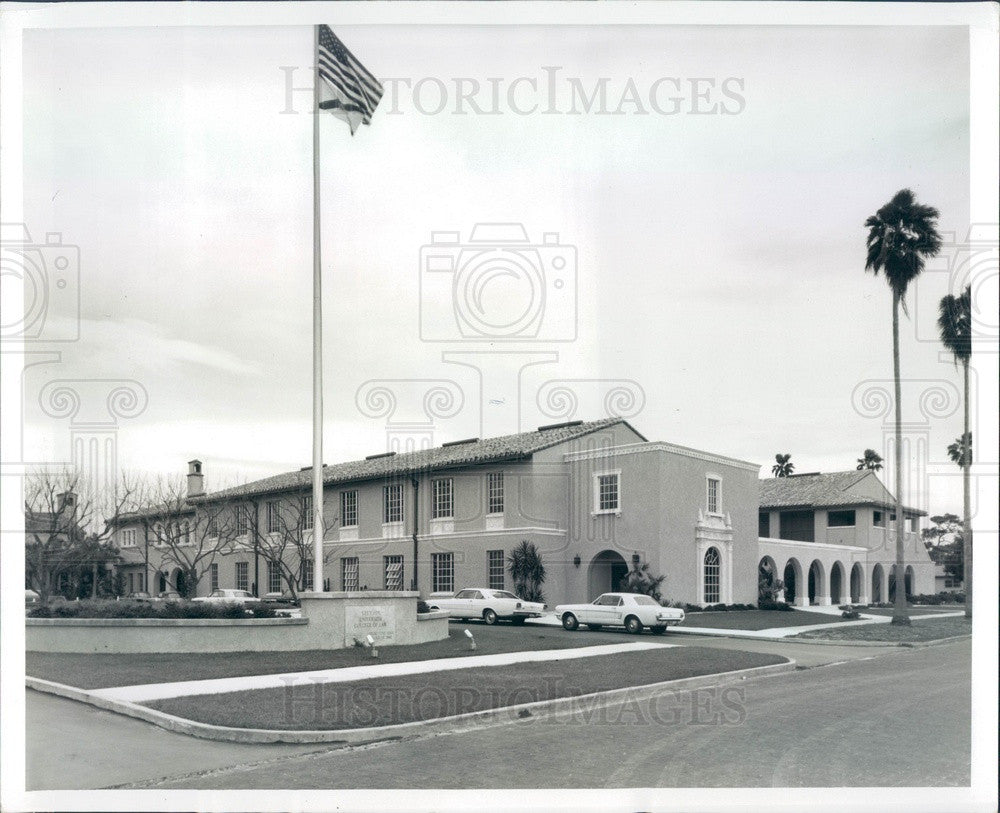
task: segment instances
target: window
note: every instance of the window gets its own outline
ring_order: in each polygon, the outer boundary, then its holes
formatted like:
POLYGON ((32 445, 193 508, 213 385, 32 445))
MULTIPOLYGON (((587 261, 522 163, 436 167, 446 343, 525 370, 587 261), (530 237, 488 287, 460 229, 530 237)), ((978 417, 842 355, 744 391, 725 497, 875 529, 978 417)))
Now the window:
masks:
POLYGON ((135 575, 137 575, 137 590, 142 591, 146 589, 145 582, 146 573, 140 572, 135 575))
POLYGON ((720 556, 718 550, 713 547, 706 552, 704 562, 704 602, 708 604, 720 603, 720 556))
POLYGON ((383 557, 384 567, 384 590, 404 590, 403 571, 403 555, 391 555, 383 557))
POLYGON ((885 527, 885 521, 883 512, 877 510, 873 512, 873 525, 879 527, 885 527))
POLYGON ((403 522, 402 484, 384 486, 384 502, 383 523, 398 523, 403 522))
POLYGON ((342 527, 355 527, 358 523, 358 492, 355 490, 341 492, 341 523, 342 527))
POLYGON ((432 519, 449 518, 453 517, 453 479, 448 478, 446 479, 437 479, 432 482, 433 495, 432 506, 432 519))
POLYGON ((267 566, 268 592, 276 593, 280 593, 282 588, 282 579, 281 568, 274 562, 268 561, 267 566))
POLYGON ((346 557, 341 559, 342 583, 344 591, 357 591, 359 588, 359 559, 356 557, 346 557))
POLYGON ((247 535, 249 530, 249 506, 243 505, 236 506, 236 516, 235 520, 236 530, 236 536, 242 536, 247 535))
POLYGON ((280 514, 280 510, 278 501, 269 501, 266 507, 267 529, 268 533, 276 533, 280 531, 281 527, 280 514))
POLYGON ((210 589, 213 591, 219 589, 219 568, 218 563, 212 563, 209 570, 210 576, 210 589))
POLYGON ((618 512, 620 508, 620 472, 596 474, 596 513, 618 512))
POLYGON ((709 477, 707 480, 707 513, 714 514, 720 513, 721 497, 721 481, 715 478, 709 477))
POLYGON ((207 536, 210 538, 217 538, 219 535, 219 525, 217 517, 213 516, 208 522, 207 529, 207 536))
POLYGON ((432 553, 432 592, 454 592, 454 553, 432 553))
POLYGON ((135 529, 130 529, 122 532, 122 547, 134 547, 136 543, 136 533, 135 529))
POLYGON ((308 558, 303 560, 300 564, 301 589, 309 591, 313 589, 314 561, 308 558))
POLYGON ((129 571, 128 578, 128 589, 129 593, 135 592, 134 581, 134 574, 129 571))
POLYGON ((307 495, 303 497, 302 506, 302 526, 304 530, 311 530, 314 526, 313 497, 312 495, 307 495))
POLYGON ((758 536, 766 538, 770 537, 770 514, 766 512, 759 512, 758 532, 758 536))
POLYGON ((488 587, 493 590, 503 590, 505 573, 504 566, 505 554, 503 550, 487 550, 488 578, 488 587))
POLYGON ((835 511, 828 511, 828 519, 827 523, 828 527, 853 527, 855 524, 855 510, 837 510, 835 511))
POLYGON ((504 476, 502 472, 490 473, 488 476, 488 491, 487 498, 488 514, 502 514, 504 511, 504 476))
POLYGON ((235 588, 241 590, 249 590, 248 562, 237 562, 235 566, 236 571, 235 580, 235 588))

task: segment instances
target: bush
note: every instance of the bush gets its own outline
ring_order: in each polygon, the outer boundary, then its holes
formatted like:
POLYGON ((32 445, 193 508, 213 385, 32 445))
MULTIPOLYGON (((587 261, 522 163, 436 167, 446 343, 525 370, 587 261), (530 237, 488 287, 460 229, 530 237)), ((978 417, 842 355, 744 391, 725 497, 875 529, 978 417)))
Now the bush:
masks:
POLYGON ((758 605, 737 603, 735 604, 728 604, 720 603, 703 606, 688 603, 684 605, 685 612, 718 612, 735 611, 756 610, 758 605))
POLYGON ((132 618, 195 619, 222 618, 236 619, 251 616, 255 618, 276 618, 275 608, 264 604, 247 605, 198 602, 150 602, 89 600, 51 606, 41 606, 30 611, 26 616, 36 618, 115 618, 128 619, 132 618))
POLYGON ((792 611, 793 606, 783 601, 762 600, 758 602, 758 609, 769 611, 792 611))
POLYGON ((419 614, 423 614, 427 613, 431 611, 429 606, 426 602, 422 600, 418 600, 417 605, 416 612, 419 614))

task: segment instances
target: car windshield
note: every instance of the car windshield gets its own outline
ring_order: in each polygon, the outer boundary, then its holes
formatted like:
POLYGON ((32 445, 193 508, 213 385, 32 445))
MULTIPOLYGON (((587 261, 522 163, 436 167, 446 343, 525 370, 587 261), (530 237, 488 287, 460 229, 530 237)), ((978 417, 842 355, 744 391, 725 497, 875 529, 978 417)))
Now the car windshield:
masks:
POLYGON ((645 595, 636 595, 634 598, 634 602, 636 605, 649 606, 660 606, 652 597, 645 595))

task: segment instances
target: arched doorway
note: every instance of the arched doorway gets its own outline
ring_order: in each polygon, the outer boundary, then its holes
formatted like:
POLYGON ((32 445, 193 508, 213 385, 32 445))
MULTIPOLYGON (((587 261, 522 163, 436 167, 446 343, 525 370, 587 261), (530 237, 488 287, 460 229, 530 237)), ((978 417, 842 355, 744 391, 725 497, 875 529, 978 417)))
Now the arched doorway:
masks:
POLYGON ((758 601, 765 600, 773 600, 775 596, 774 584, 780 580, 777 566, 773 559, 769 556, 764 556, 760 561, 758 567, 758 601))
POLYGON ((822 563, 818 560, 814 560, 810 566, 808 577, 808 596, 810 604, 817 604, 820 596, 826 595, 825 590, 825 572, 822 563))
POLYGON ((626 576, 628 572, 628 567, 625 560, 620 553, 610 550, 604 550, 596 555, 591 561, 588 572, 589 599, 593 599, 605 592, 617 591, 620 587, 620 583, 626 576))
POLYGON ((161 571, 158 575, 158 592, 163 592, 167 590, 167 574, 161 571))
POLYGON ((795 604, 801 589, 801 581, 802 570, 801 566, 797 560, 793 558, 787 562, 783 572, 783 579, 785 586, 785 601, 790 604, 795 604))
POLYGON ((172 580, 174 587, 173 589, 182 596, 187 596, 187 579, 185 573, 178 568, 174 570, 172 580))
POLYGON ((843 599, 844 567, 838 560, 832 565, 830 576, 830 596, 832 604, 840 604, 843 599))
POLYGON ((904 572, 904 582, 905 596, 908 602, 913 595, 914 579, 914 571, 912 566, 907 566, 904 572))
POLYGON ((721 602, 721 556, 717 548, 709 547, 705 554, 703 564, 703 603, 708 604, 716 604, 721 602))
POLYGON ((871 600, 875 603, 883 603, 887 600, 883 591, 884 577, 884 570, 881 564, 875 564, 872 571, 871 600))
POLYGON ((864 579, 863 569, 860 563, 855 563, 852 568, 850 580, 850 601, 853 603, 860 603, 864 579))

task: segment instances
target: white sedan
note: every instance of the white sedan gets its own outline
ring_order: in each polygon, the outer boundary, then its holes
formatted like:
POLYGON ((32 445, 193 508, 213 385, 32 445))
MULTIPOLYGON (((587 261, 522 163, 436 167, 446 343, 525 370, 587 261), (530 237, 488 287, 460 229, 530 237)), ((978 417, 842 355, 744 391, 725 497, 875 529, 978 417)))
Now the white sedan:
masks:
POLYGON ((599 629, 604 626, 624 626, 629 633, 638 634, 646 625, 653 634, 662 634, 668 626, 680 624, 685 618, 684 610, 662 606, 650 596, 631 593, 604 593, 590 604, 569 604, 556 606, 555 613, 561 620, 564 628, 571 631, 577 629, 580 624, 585 624, 591 629, 599 629))
POLYGON ((453 595, 449 593, 434 593, 426 600, 430 609, 448 610, 451 618, 469 619, 480 618, 487 624, 495 624, 498 619, 507 619, 516 624, 521 624, 527 619, 541 616, 546 609, 543 603, 525 601, 509 591, 483 588, 467 588, 459 591, 453 595))
POLYGON ((250 603, 257 603, 261 600, 248 591, 235 589, 215 589, 208 596, 198 597, 191 600, 195 602, 224 603, 237 603, 241 604, 250 603))

